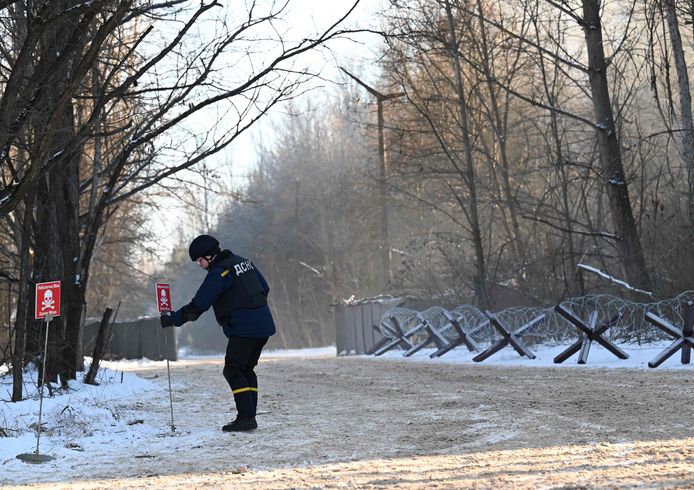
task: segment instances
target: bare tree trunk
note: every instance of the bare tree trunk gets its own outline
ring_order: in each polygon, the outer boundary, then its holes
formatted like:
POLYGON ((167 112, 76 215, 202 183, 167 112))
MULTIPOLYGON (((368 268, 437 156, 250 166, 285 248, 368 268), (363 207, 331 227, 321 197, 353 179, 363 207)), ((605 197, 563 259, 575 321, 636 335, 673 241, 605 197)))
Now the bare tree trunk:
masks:
MULTIPOLYGON (((52 171, 40 183, 36 190, 37 200, 35 209, 36 217, 36 228, 34 233, 33 276, 35 283, 57 280, 61 280, 61 292, 63 288, 62 262, 59 239, 57 231, 58 223, 53 197, 55 186, 61 184, 61 171, 52 171)), ((55 317, 50 323, 48 334, 48 350, 46 354, 46 374, 41 373, 40 379, 46 378, 49 382, 57 382, 59 373, 62 369, 62 357, 64 326, 64 316, 61 307, 61 316, 55 317)), ((37 356, 43 352, 44 323, 27 323, 28 326, 36 327, 29 330, 29 353, 33 356, 37 356)), ((61 306, 64 301, 61 293, 61 306)))
MULTIPOLYGON (((480 52, 483 62, 482 68, 485 76, 489 98, 490 112, 489 117, 492 122, 492 127, 499 154, 498 165, 501 171, 501 192, 504 199, 505 205, 501 210, 505 221, 507 221, 507 209, 510 219, 512 248, 515 253, 515 261, 526 264, 526 257, 525 246, 521 236, 517 206, 513 194, 510 177, 510 168, 507 149, 507 112, 509 93, 505 95, 506 108, 502 107, 498 96, 499 86, 493 81, 496 77, 493 66, 493 61, 490 57, 491 50, 487 38, 487 25, 484 20, 485 14, 482 0, 476 0, 480 16, 479 21, 480 52)), ((508 73, 502 74, 508 79, 512 78, 520 57, 516 56, 508 68, 508 73)))
MULTIPOLYGON (((566 230, 564 237, 568 250, 567 256, 568 266, 564 268, 565 295, 571 296, 585 294, 584 282, 577 266, 576 246, 574 240, 574 220, 572 216, 573 207, 570 202, 569 179, 565 163, 564 150, 559 128, 559 116, 556 110, 550 110, 549 115, 551 123, 551 140, 554 145, 548 144, 548 161, 553 162, 561 192, 560 208, 564 226, 566 230)), ((556 87, 557 68, 554 64, 554 72, 551 80, 543 57, 539 55, 539 66, 547 104, 551 108, 555 107, 557 98, 556 87)), ((538 17, 534 15, 535 25, 535 33, 539 32, 537 24, 538 17)), ((541 45, 539 37, 537 37, 537 46, 541 45)), ((559 38, 563 33, 557 32, 559 38)))
POLYGON ((26 343, 26 325, 29 320, 28 315, 30 296, 30 259, 30 247, 32 216, 34 204, 34 194, 28 194, 24 200, 24 214, 19 248, 20 256, 20 269, 17 302, 17 308, 15 332, 15 342, 13 356, 13 386, 12 401, 22 401, 23 372, 26 343))
MULTIPOLYGON (((79 151, 67 153, 61 173, 60 183, 54 191, 55 214, 57 221, 56 230, 60 238, 62 258, 63 298, 63 314, 65 329, 65 342, 62 359, 64 374, 68 379, 76 379, 76 372, 83 369, 83 358, 81 350, 81 322, 84 300, 83 276, 81 272, 80 249, 79 204, 79 170, 80 158, 79 151)), ((71 121, 73 117, 72 106, 67 106, 64 112, 65 133, 74 133, 71 121)))
POLYGON ((464 179, 469 191, 468 206, 467 213, 472 232, 472 236, 475 252, 475 265, 474 286, 477 303, 482 308, 487 308, 489 304, 486 286, 486 270, 482 235, 479 220, 476 181, 472 151, 472 143, 470 139, 467 109, 467 100, 463 84, 461 64, 453 14, 450 2, 446 0, 444 5, 446 12, 450 37, 450 54, 455 76, 455 85, 459 116, 459 126, 464 149, 464 179))
POLYGON ((381 258, 383 273, 383 279, 385 284, 389 284, 392 282, 391 259, 388 217, 387 167, 386 150, 384 132, 383 100, 377 97, 378 127, 379 174, 379 192, 380 218, 381 254, 381 258))
POLYGON ((607 185, 608 198, 618 238, 617 249, 623 266, 626 279, 632 286, 646 290, 650 289, 650 279, 647 272, 645 261, 631 206, 612 109, 606 72, 607 68, 604 52, 599 0, 583 0, 584 31, 588 53, 589 77, 595 117, 598 128, 597 133, 600 158, 607 185))
POLYGON ((107 339, 107 333, 109 321, 113 310, 109 307, 107 307, 104 312, 98 330, 93 352, 92 361, 88 372, 85 378, 85 383, 94 385, 97 384, 95 380, 99 367, 99 365, 104 353, 107 339))
POLYGON ((690 223, 694 218, 694 126, 692 114, 692 107, 690 85, 686 60, 681 37, 677 16, 675 0, 664 0, 666 13, 678 81, 680 112, 679 118, 680 122, 680 136, 682 156, 687 170, 688 184, 688 206, 690 217, 690 223))
MULTIPOLYGON (((41 147, 45 161, 55 159, 57 164, 47 175, 47 208, 50 212, 51 225, 39 229, 40 234, 36 239, 44 242, 49 258, 46 265, 46 280, 58 279, 62 280, 61 297, 61 317, 53 321, 50 328, 51 348, 47 369, 50 379, 54 379, 53 373, 59 374, 63 383, 76 377, 76 371, 82 369, 81 334, 81 317, 84 299, 80 269, 80 228, 79 224, 80 202, 79 196, 80 178, 79 171, 82 149, 81 143, 65 147, 66 142, 76 140, 75 117, 72 99, 61 101, 61 94, 70 83, 72 64, 66 64, 52 74, 52 85, 43 93, 46 106, 55 108, 52 115, 40 114, 35 118, 36 125, 45 135, 41 147)), ((68 18, 59 22, 51 29, 47 29, 40 43, 42 59, 51 60, 57 65, 60 53, 55 46, 64 46, 74 57, 73 64, 79 63, 86 41, 85 36, 78 38, 71 37, 78 21, 68 18)), ((62 0, 56 3, 55 9, 68 9, 80 3, 75 0, 62 0)))

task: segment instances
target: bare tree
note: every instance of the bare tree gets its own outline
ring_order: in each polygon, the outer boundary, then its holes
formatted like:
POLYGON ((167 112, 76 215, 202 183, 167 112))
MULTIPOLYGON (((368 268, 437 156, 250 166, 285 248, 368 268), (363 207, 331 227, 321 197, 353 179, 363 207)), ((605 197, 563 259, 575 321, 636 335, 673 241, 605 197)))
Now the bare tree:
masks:
MULTIPOLYGON (((41 193, 43 207, 32 238, 42 260, 22 280, 27 282, 51 276, 63 279, 65 313, 56 331, 61 335, 65 376, 73 377, 81 362, 80 320, 83 313, 91 263, 105 225, 128 200, 182 170, 187 169, 226 148, 277 103, 294 97, 313 72, 298 63, 299 56, 351 31, 339 29, 358 1, 323 32, 291 43, 272 27, 283 14, 285 6, 264 8, 257 2, 250 3, 244 17, 234 25, 219 22, 213 37, 204 38, 197 27, 222 5, 215 1, 192 7, 179 1, 156 3, 127 1, 65 2, 16 2, 10 21, 28 28, 15 58, 10 49, 9 70, 0 105, 4 118, 0 122, 3 183, 0 189, 0 215, 7 216, 34 193, 41 193), (154 44, 154 26, 174 12, 181 26, 154 44), (275 32, 273 51, 267 58, 254 58, 255 45, 269 33, 275 32), (32 134, 28 146, 31 158, 21 162, 17 157, 23 146, 21 134, 32 134), (225 71, 231 63, 237 65, 232 75, 225 71), (214 124, 199 124, 212 119, 214 124), (44 48, 43 56, 34 56, 44 48)), ((21 32, 12 25, 7 31, 21 32)))
POLYGON ((606 61, 603 44, 600 5, 598 0, 582 0, 583 17, 579 17, 574 14, 574 18, 582 25, 585 35, 588 58, 587 72, 590 83, 601 161, 612 213, 618 235, 617 244, 625 276, 631 285, 648 291, 651 285, 629 197, 628 186, 623 166, 621 150, 611 103, 607 73, 608 65, 606 61))
MULTIPOLYGON (((679 141, 679 155, 684 165, 688 188, 687 197, 687 205, 690 222, 694 217, 694 137, 691 93, 685 44, 680 26, 682 17, 690 15, 690 12, 678 10, 678 3, 673 0, 645 0, 644 5, 646 12, 646 20, 649 32, 648 49, 651 54, 649 62, 652 71, 654 94, 658 103, 663 121, 674 138, 679 141), (662 69, 665 75, 662 80, 665 90, 661 93, 657 88, 658 82, 654 72, 657 68, 662 69), (676 87, 671 86, 671 66, 674 61, 676 87), (662 26, 663 34, 662 38, 658 39, 656 26, 662 26), (661 99, 667 109, 662 110, 661 99), (669 45, 664 38, 669 38, 669 45)), ((691 20, 685 19, 684 24, 691 23, 691 20)))
MULTIPOLYGON (((595 130, 600 157, 601 168, 615 231, 614 242, 620 258, 621 266, 628 281, 642 289, 650 289, 650 281, 631 204, 618 137, 618 129, 615 122, 610 95, 608 72, 609 64, 605 56, 602 32, 601 2, 594 0, 583 0, 579 2, 545 0, 541 2, 567 16, 583 31, 586 49, 584 62, 569 55, 569 50, 562 46, 562 56, 557 56, 544 46, 490 18, 485 17, 469 8, 464 9, 468 14, 477 16, 516 39, 522 40, 525 45, 537 47, 539 56, 561 65, 567 70, 576 71, 586 76, 590 87, 590 97, 593 108, 592 120, 569 108, 550 107, 543 103, 533 94, 520 92, 511 87, 504 86, 521 99, 532 104, 539 105, 584 122, 595 130)), ((624 28, 624 38, 628 38, 633 6, 627 10, 627 21, 624 28)))
POLYGON ((424 2, 406 5, 399 2, 390 2, 395 9, 391 18, 392 30, 387 39, 389 51, 388 72, 403 88, 408 100, 428 127, 431 140, 437 145, 429 148, 429 156, 433 166, 426 176, 437 180, 447 190, 457 210, 448 210, 446 214, 467 231, 474 251, 472 287, 477 303, 484 307, 489 304, 487 292, 487 276, 478 198, 478 182, 470 113, 470 89, 466 84, 460 52, 463 39, 470 35, 470 25, 465 22, 460 23, 458 12, 450 2, 424 2), (443 162, 431 156, 439 151, 444 158, 443 162), (455 217, 455 212, 460 212, 463 216, 455 217))

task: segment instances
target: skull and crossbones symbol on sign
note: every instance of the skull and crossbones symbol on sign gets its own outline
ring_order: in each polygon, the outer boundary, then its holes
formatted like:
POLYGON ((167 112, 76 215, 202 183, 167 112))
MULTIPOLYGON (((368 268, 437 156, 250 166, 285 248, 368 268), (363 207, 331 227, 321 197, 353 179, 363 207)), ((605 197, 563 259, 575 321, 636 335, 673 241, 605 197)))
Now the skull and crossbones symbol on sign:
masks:
POLYGON ((45 293, 41 305, 41 309, 44 310, 51 310, 55 308, 55 302, 53 298, 53 294, 52 290, 48 289, 45 293))

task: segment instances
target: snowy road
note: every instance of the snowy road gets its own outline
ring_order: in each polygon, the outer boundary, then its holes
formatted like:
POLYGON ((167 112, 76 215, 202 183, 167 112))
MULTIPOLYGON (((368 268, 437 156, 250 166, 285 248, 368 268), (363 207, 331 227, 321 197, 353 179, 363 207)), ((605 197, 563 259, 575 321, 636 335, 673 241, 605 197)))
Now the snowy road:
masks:
POLYGON ((586 367, 578 369, 412 362, 394 358, 323 357, 265 358, 259 367, 261 398, 258 430, 249 434, 222 434, 220 427, 232 417, 230 393, 221 375, 222 359, 187 360, 171 363, 177 433, 168 435, 169 410, 165 363, 126 367, 149 381, 147 388, 112 405, 115 435, 104 429, 76 441, 80 450, 65 449, 67 437, 48 437, 44 452, 58 454, 56 461, 38 466, 23 464, 0 453, 0 488, 26 485, 44 488, 187 488, 202 487, 247 488, 624 488, 694 488, 694 425, 690 416, 694 398, 692 370, 599 369, 586 367))

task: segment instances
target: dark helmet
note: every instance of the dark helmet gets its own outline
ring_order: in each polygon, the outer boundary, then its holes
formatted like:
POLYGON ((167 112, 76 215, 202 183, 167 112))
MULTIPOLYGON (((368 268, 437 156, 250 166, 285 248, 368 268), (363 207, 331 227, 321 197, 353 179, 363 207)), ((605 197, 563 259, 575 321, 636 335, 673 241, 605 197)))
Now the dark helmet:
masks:
POLYGON ((211 236, 202 234, 195 238, 191 243, 189 247, 189 255, 192 261, 196 261, 201 257, 212 256, 217 254, 220 250, 218 240, 211 236))

